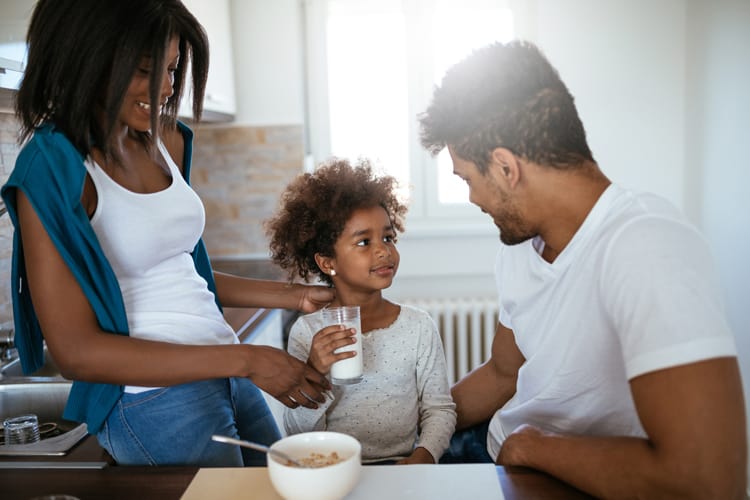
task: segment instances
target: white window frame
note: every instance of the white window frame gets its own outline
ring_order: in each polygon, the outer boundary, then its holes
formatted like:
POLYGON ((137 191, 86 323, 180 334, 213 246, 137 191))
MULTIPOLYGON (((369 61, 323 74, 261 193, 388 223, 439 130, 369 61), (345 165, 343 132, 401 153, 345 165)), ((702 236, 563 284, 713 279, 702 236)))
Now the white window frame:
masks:
MULTIPOLYGON (((431 98, 434 82, 428 76, 433 72, 428 70, 417 76, 411 75, 409 82, 409 151, 411 198, 408 219, 409 234, 414 235, 435 236, 445 234, 496 234, 497 230, 492 224, 490 219, 471 203, 456 204, 443 204, 438 201, 438 170, 437 159, 432 157, 419 143, 419 126, 417 115, 426 109, 431 98)), ((301 0, 304 11, 306 76, 306 169, 312 169, 314 165, 331 156, 327 53, 327 0, 301 0)), ((411 50, 406 57, 410 61, 424 51, 415 49, 428 40, 423 34, 424 27, 419 25, 420 13, 429 8, 437 0, 401 0, 407 20, 417 20, 407 34, 407 44, 411 50)), ((527 0, 455 0, 462 3, 491 3, 510 8, 513 12, 516 38, 531 38, 530 20, 535 9, 535 2, 527 0)), ((367 0, 346 0, 354 2, 367 0)))

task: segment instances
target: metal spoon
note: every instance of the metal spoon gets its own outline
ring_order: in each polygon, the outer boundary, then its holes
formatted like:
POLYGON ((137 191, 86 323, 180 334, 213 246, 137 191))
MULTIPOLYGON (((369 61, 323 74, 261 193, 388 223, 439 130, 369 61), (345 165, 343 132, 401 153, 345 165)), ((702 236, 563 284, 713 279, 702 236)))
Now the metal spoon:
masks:
POLYGON ((304 464, 282 452, 261 444, 221 435, 212 435, 212 440, 219 442, 236 445, 273 455, 282 460, 288 462, 297 467, 304 468, 312 468, 312 466, 304 464))

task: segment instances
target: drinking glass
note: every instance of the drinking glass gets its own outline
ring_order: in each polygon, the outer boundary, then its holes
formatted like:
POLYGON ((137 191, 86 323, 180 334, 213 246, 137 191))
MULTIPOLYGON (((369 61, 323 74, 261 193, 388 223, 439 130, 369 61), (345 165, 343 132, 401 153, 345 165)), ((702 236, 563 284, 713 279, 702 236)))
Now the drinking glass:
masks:
POLYGON ((322 309, 320 313, 320 317, 323 327, 333 325, 342 325, 347 328, 353 328, 356 332, 355 336, 356 342, 353 344, 341 347, 335 351, 337 353, 345 351, 356 351, 356 356, 335 362, 331 367, 331 383, 338 385, 346 385, 359 383, 363 378, 362 338, 360 310, 359 306, 344 306, 340 307, 331 307, 322 309))
POLYGON ((29 414, 5 419, 3 423, 4 431, 4 441, 6 445, 17 445, 34 443, 40 441, 39 425, 37 415, 29 414))

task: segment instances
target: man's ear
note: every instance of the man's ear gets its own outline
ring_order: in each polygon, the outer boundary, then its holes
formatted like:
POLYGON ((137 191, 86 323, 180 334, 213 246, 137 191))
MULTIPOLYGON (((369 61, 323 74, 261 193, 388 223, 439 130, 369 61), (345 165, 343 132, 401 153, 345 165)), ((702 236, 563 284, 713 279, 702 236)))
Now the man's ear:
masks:
POLYGON ((330 257, 324 256, 319 253, 315 253, 314 258, 320 270, 325 274, 331 275, 331 271, 334 270, 334 259, 330 257))
POLYGON ((521 176, 521 171, 520 164, 517 157, 507 148, 498 147, 493 150, 491 154, 490 170, 493 174, 498 176, 498 180, 502 179, 510 188, 514 188, 520 180, 521 176))

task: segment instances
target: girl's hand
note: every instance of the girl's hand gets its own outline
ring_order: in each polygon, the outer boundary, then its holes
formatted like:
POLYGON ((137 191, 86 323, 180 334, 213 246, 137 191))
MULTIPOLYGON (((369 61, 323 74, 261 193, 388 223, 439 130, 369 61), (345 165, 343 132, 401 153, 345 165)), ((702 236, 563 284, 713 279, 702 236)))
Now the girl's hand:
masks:
POLYGON ((335 297, 335 290, 328 287, 316 285, 297 285, 300 294, 297 309, 305 313, 310 313, 319 309, 332 302, 335 297))
POLYGON ((308 364, 320 373, 324 375, 328 373, 332 364, 337 361, 352 357, 357 354, 353 351, 345 351, 337 354, 333 352, 338 348, 355 343, 355 329, 344 328, 340 325, 333 325, 324 328, 318 332, 313 336, 311 348, 308 360, 308 364))
POLYGON ((397 463, 397 465, 410 464, 434 464, 435 461, 430 452, 425 449, 421 447, 417 447, 410 456, 400 460, 397 463))

